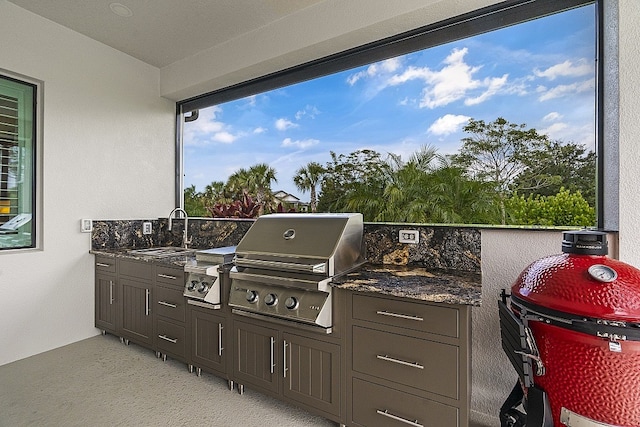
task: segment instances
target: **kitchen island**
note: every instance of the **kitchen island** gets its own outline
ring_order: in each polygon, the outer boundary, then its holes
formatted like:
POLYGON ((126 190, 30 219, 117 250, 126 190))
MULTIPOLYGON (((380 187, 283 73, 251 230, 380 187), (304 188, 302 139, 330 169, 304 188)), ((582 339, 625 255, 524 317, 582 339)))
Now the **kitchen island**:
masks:
MULTIPOLYGON (((326 337, 310 336, 306 338, 332 346, 332 376, 339 374, 331 386, 340 390, 331 400, 332 410, 316 408, 314 402, 295 401, 282 392, 283 400, 348 426, 383 426, 395 422, 409 422, 413 425, 465 426, 469 419, 470 391, 471 308, 481 304, 480 274, 402 265, 366 263, 356 270, 333 279, 331 284, 335 291, 334 333, 326 337)), ((185 265, 195 262, 195 250, 172 256, 142 255, 126 248, 113 249, 95 249, 90 252, 96 256, 96 299, 102 298, 101 304, 96 300, 96 314, 108 302, 118 299, 133 275, 121 266, 153 267, 151 271, 166 273, 163 269, 172 269, 170 276, 178 276, 185 265)), ((178 340, 186 343, 186 359, 181 352, 164 350, 157 345, 145 344, 140 335, 124 334, 125 338, 177 359, 189 361, 190 329, 188 317, 183 323, 159 317, 159 313, 151 313, 157 319, 149 329, 155 337, 159 335, 158 325, 171 324, 185 328, 185 335, 178 340)), ((152 296, 164 288, 173 289, 171 304, 180 307, 185 306, 179 295, 181 283, 171 287, 159 282, 149 286, 151 303, 159 298, 152 296)), ((223 310, 220 315, 226 315, 229 331, 247 322, 223 310)), ((224 363, 229 372, 213 372, 234 381, 233 364, 224 363)), ((96 316, 96 326, 121 336, 123 330, 99 326, 96 316)), ((235 350, 237 343, 229 342, 226 348, 235 350)), ((293 334, 281 330, 289 342, 293 334)), ((235 334, 225 334, 226 339, 235 340, 235 334)), ((278 328, 264 321, 262 327, 278 328)), ((234 361, 237 355, 229 353, 229 358, 234 361)), ((267 393, 277 397, 281 393, 267 393)))

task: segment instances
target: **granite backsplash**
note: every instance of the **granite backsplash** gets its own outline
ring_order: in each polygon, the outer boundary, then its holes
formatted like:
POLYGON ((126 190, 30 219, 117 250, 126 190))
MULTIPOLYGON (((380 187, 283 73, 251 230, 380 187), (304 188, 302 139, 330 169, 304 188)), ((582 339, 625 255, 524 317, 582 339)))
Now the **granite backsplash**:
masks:
MULTIPOLYGON (((365 223, 364 231, 365 257, 370 264, 385 264, 421 267, 433 270, 452 270, 476 273, 481 273, 481 243, 480 230, 472 227, 446 226, 434 226, 407 224, 365 223), (419 244, 399 243, 399 230, 415 230, 419 232, 419 244)), ((92 250, 104 250, 142 248, 157 246, 181 246, 184 219, 173 220, 173 231, 168 231, 168 220, 164 218, 143 220, 93 220, 92 250), (147 235, 142 233, 143 222, 152 222, 152 233, 147 235)), ((201 249, 237 245, 254 220, 189 218, 188 224, 191 249, 201 249)))

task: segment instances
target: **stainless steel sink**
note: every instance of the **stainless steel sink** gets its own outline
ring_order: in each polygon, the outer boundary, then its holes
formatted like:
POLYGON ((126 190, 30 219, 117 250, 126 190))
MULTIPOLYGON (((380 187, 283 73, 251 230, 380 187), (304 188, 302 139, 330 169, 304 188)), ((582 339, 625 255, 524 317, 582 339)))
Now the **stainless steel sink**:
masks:
POLYGON ((166 257, 182 255, 187 255, 193 252, 192 249, 177 247, 153 247, 149 248, 129 250, 128 253, 132 255, 142 256, 157 257, 166 257))

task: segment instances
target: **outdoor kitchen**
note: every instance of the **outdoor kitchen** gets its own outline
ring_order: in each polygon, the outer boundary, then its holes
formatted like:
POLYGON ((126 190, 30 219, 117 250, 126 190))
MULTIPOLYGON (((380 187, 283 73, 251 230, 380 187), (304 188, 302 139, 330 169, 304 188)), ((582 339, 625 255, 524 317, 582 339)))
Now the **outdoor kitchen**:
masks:
POLYGON ((614 0, 348 0, 252 1, 0 0, 0 93, 0 425, 184 425, 273 427, 398 426, 515 427, 528 421, 572 427, 640 426, 636 374, 638 346, 637 291, 628 285, 629 298, 610 299, 608 291, 640 279, 610 260, 638 267, 640 119, 638 2, 614 0), (550 256, 572 261, 582 255, 562 252, 563 233, 588 227, 606 234, 609 255, 591 255, 570 268, 586 286, 554 296, 561 306, 550 305, 545 291, 531 294, 532 263, 550 256), (481 137, 497 130, 532 137, 536 150, 510 150, 520 161, 517 175, 495 184, 486 169, 472 171, 481 137), (361 212, 360 247, 333 230, 306 235, 296 216, 316 212, 361 212), (291 223, 267 227, 274 234, 251 242, 251 228, 271 215, 291 215, 291 223), (249 188, 247 172, 259 169, 272 176, 272 194, 249 188), (603 294, 604 309, 575 309, 603 294), (290 252, 287 245, 303 238, 315 242, 290 252), (325 179, 307 180, 317 165, 325 171, 325 179), (305 99, 298 82, 318 90, 305 99), (553 223, 568 216, 581 222, 553 223), (612 300, 627 312, 611 310, 612 300))
POLYGON ((480 252, 480 231, 473 228, 412 226, 420 242, 415 244, 400 243, 400 226, 362 223, 362 214, 274 214, 261 216, 255 222, 196 218, 172 220, 173 229, 168 231, 168 219, 149 220, 157 233, 144 236, 138 231, 144 221, 95 220, 91 251, 96 257, 96 298, 109 294, 106 303, 96 300, 96 328, 121 337, 122 343, 141 345, 155 351, 156 358, 172 358, 185 362, 185 368, 200 375, 203 370, 226 379, 230 389, 242 394, 247 387, 292 403, 343 425, 383 425, 387 419, 419 420, 426 416, 439 420, 445 425, 468 425, 470 414, 470 394, 471 310, 481 305, 480 252), (133 332, 125 316, 114 322, 105 322, 105 311, 128 302, 117 301, 129 294, 125 286, 113 288, 117 280, 129 281, 135 264, 143 268, 153 264, 158 272, 155 287, 151 282, 140 295, 140 318, 156 318, 156 326, 133 332), (177 278, 179 269, 185 270, 181 296, 175 287, 172 300, 164 290, 167 278, 177 278), (190 240, 198 243, 187 251, 174 245, 184 237, 184 223, 190 240), (214 315, 217 323, 209 326, 198 313, 214 315), (209 332, 213 347, 208 351, 200 336, 209 332), (401 341, 390 348, 374 348, 389 339, 401 341), (387 397, 378 402, 359 397, 381 394, 387 397), (407 386, 417 400, 407 407, 407 386), (178 316, 167 314, 167 308, 187 313, 178 316), (109 289, 99 289, 108 282, 109 289))

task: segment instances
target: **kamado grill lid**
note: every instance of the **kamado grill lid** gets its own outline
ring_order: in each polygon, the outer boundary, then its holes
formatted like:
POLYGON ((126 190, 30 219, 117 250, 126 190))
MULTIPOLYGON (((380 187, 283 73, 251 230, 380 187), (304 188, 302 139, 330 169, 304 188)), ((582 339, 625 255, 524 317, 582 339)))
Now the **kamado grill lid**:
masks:
POLYGON ((556 317, 562 317, 561 313, 587 318, 595 318, 610 321, 640 322, 640 270, 621 261, 607 257, 607 237, 605 232, 586 230, 563 232, 562 254, 552 255, 536 260, 526 268, 512 285, 512 297, 519 302, 532 308, 537 311, 552 311, 556 317))

